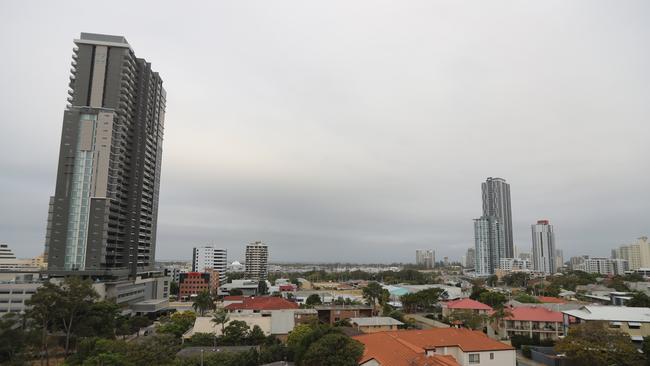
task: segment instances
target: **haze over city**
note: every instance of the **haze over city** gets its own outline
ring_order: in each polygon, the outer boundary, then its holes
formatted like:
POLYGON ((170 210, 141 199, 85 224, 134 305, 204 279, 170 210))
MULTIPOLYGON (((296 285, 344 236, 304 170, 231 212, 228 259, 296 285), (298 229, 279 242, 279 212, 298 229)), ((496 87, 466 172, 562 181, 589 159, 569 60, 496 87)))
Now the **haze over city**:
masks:
POLYGON ((554 224, 557 244, 566 257, 579 254, 608 255, 610 249, 649 233, 650 173, 650 49, 650 3, 638 1, 457 2, 355 2, 331 1, 317 4, 292 1, 270 5, 261 1, 206 4, 159 2, 151 16, 143 16, 150 4, 115 1, 109 3, 67 2, 65 7, 43 0, 39 5, 13 2, 0 5, 0 44, 6 55, 0 67, 2 124, 0 143, 0 241, 10 244, 18 256, 35 256, 43 251, 49 197, 53 194, 73 39, 80 31, 123 35, 164 77, 167 100, 156 259, 188 259, 193 246, 211 244, 228 249, 230 259, 242 258, 244 244, 260 239, 269 245, 271 261, 411 262, 416 248, 436 249, 436 256, 458 260, 474 243, 473 219, 481 216, 481 183, 488 177, 504 177, 511 186, 514 243, 522 252, 531 250, 530 225, 543 218, 554 224))

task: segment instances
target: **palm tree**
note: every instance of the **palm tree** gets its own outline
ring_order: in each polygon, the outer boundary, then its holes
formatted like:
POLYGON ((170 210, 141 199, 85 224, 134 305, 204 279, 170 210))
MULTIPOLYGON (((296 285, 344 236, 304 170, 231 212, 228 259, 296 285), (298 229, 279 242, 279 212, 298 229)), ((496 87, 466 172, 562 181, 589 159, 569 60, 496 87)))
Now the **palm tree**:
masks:
POLYGON ((194 308, 194 310, 199 312, 202 317, 206 311, 214 308, 214 303, 212 297, 208 291, 204 291, 199 293, 194 300, 192 307, 194 308))
POLYGON ((216 324, 221 324, 221 328, 222 334, 221 332, 222 336, 225 328, 225 324, 229 321, 229 316, 227 312, 222 308, 215 311, 211 320, 211 321, 216 324))
POLYGON ((503 320, 512 316, 512 313, 509 308, 502 306, 494 307, 494 311, 489 317, 493 324, 493 328, 495 329, 496 334, 500 337, 499 333, 500 325, 503 320))

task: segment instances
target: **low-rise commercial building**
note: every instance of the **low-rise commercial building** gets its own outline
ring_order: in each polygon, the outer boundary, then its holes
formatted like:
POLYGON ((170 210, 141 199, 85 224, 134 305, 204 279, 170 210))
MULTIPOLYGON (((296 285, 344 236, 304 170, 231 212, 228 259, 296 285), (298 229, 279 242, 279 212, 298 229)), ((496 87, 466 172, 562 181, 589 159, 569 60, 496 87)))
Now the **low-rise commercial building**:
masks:
POLYGON ((566 333, 571 324, 570 319, 575 317, 575 324, 587 322, 600 321, 607 322, 611 328, 616 329, 629 334, 633 341, 638 342, 643 342, 643 337, 650 336, 650 308, 611 306, 584 306, 579 309, 563 311, 563 324, 566 333))
POLYGON ((218 295, 229 295, 231 291, 236 290, 241 291, 242 295, 247 296, 253 296, 257 294, 258 287, 259 283, 257 280, 234 280, 229 283, 222 284, 219 288, 218 295))
POLYGON ((352 337, 365 345, 364 353, 359 364, 365 366, 415 366, 434 365, 449 366, 453 365, 468 366, 516 366, 516 360, 515 350, 512 346, 491 339, 481 332, 466 329, 448 328, 433 328, 425 330, 410 330, 372 333, 352 337))
POLYGON ((319 305, 314 307, 318 314, 318 318, 321 323, 329 324, 333 324, 339 321, 352 318, 367 317, 371 317, 373 309, 371 306, 361 305, 319 305))
POLYGON ((212 294, 216 294, 218 289, 219 281, 218 272, 211 270, 207 272, 195 272, 181 273, 179 276, 179 299, 184 300, 188 300, 196 296, 200 293, 207 291, 212 294))
POLYGON ((405 324, 400 321, 390 317, 361 317, 359 318, 350 318, 350 322, 352 327, 364 333, 371 333, 383 331, 389 331, 398 330, 399 326, 405 324))

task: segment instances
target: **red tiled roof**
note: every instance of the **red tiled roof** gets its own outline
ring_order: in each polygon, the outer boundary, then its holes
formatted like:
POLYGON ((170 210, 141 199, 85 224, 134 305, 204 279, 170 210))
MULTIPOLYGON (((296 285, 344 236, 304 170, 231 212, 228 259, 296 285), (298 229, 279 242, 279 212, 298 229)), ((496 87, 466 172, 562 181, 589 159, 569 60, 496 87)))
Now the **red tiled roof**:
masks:
POLYGON ((528 307, 515 307, 509 309, 512 314, 512 316, 505 318, 508 320, 524 321, 557 322, 563 322, 563 314, 560 312, 552 311, 546 308, 541 306, 538 307, 532 306, 528 307))
POLYGON ((463 299, 453 300, 445 303, 446 307, 450 309, 461 309, 482 310, 492 310, 491 307, 478 301, 473 300, 469 298, 465 298, 463 299))
POLYGON ((547 296, 537 296, 537 299, 542 303, 555 303, 562 304, 566 303, 566 301, 560 298, 547 296))
POLYGON ((434 347, 458 347, 465 352, 495 351, 500 350, 515 350, 512 346, 490 339, 484 333, 467 329, 449 328, 432 328, 424 330, 405 330, 374 333, 353 337, 365 344, 366 339, 374 337, 381 337, 378 334, 388 335, 394 338, 397 338, 412 345, 423 349, 434 347))
POLYGON ((265 297, 244 297, 242 303, 236 303, 230 304, 224 308, 230 310, 274 310, 295 309, 300 307, 294 302, 289 301, 279 297, 263 296, 265 297))
POLYGON ((382 365, 397 366, 460 366, 452 355, 435 355, 427 357, 423 348, 414 345, 400 338, 392 332, 378 332, 352 337, 364 344, 364 353, 359 363, 364 363, 370 360, 374 359, 382 365))
POLYGON ((235 295, 231 296, 224 296, 223 300, 226 301, 243 301, 244 297, 245 296, 238 295, 235 295))

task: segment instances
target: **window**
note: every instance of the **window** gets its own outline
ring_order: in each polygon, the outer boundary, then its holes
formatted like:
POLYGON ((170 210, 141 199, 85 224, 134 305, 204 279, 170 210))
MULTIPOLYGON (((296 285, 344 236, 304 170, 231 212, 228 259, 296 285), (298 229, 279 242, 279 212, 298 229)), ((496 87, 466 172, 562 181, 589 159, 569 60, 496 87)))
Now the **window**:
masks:
POLYGON ((476 364, 480 363, 480 354, 469 354, 469 363, 472 364, 476 364))
POLYGON ((494 360, 494 354, 492 351, 490 354, 490 360, 494 360))

